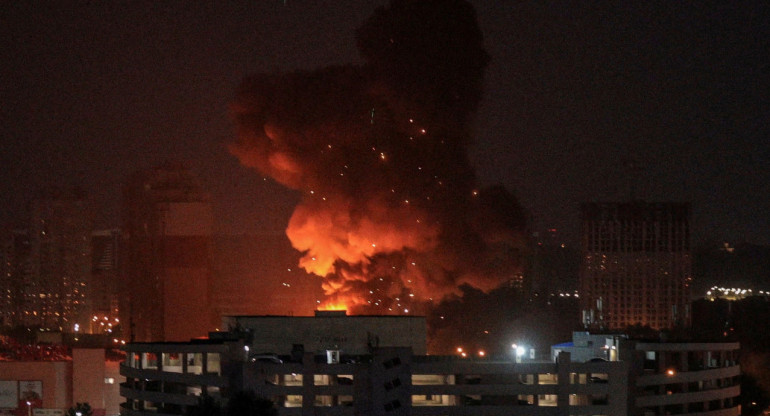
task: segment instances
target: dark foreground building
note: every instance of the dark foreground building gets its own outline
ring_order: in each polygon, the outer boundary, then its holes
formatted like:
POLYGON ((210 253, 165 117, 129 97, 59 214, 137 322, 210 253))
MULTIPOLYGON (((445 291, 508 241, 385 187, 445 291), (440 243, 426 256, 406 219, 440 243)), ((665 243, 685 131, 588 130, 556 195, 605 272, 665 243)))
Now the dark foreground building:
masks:
POLYGON ((210 339, 181 343, 134 343, 126 346, 127 358, 120 371, 127 379, 120 392, 125 399, 121 413, 128 416, 183 415, 205 395, 224 401, 237 391, 247 390, 274 401, 280 415, 637 415, 670 415, 731 416, 741 414, 735 399, 740 395, 740 368, 736 362, 738 343, 645 343, 630 341, 622 337, 576 333, 573 342, 554 347, 555 362, 522 361, 514 356, 483 359, 424 355, 425 321, 420 317, 346 316, 342 314, 321 314, 314 317, 228 317, 222 325, 233 331, 211 335, 210 339))

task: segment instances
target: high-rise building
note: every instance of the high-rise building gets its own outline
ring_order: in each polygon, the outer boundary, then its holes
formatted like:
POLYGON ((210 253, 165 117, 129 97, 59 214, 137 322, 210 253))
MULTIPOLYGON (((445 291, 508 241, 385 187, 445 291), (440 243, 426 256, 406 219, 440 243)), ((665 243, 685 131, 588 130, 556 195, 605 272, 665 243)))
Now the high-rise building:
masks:
POLYGON ((38 327, 42 330, 68 332, 89 332, 87 323, 91 316, 93 305, 91 297, 92 282, 91 267, 91 246, 92 212, 89 203, 81 190, 51 188, 30 202, 26 227, 4 231, 2 238, 2 275, 0 279, 0 320, 4 325, 38 327))
POLYGON ((26 237, 18 234, 14 246, 20 250, 16 254, 17 270, 22 280, 23 314, 18 323, 27 326, 39 326, 43 329, 67 332, 77 332, 90 314, 88 299, 91 267, 90 252, 91 214, 89 204, 81 191, 54 189, 33 200, 30 205, 30 219, 26 237))
POLYGON ((93 315, 90 321, 90 333, 112 334, 120 322, 118 297, 121 261, 122 235, 119 229, 108 229, 106 230, 96 230, 92 232, 91 240, 92 250, 92 281, 90 295, 91 308, 93 315))
POLYGON ((210 198, 191 171, 181 164, 168 163, 133 175, 124 188, 124 231, 126 238, 126 260, 121 293, 121 324, 129 339, 140 341, 171 341, 206 335, 215 325, 210 312, 209 286, 211 270, 210 251, 213 221, 210 198))
POLYGON ((32 270, 30 259, 30 244, 28 232, 23 229, 13 229, 3 234, 2 249, 2 273, 0 277, 0 324, 7 326, 14 326, 21 325, 25 317, 31 315, 26 294, 33 281, 32 270))
POLYGON ((580 272, 581 287, 580 295, 583 312, 583 322, 588 326, 616 329, 638 324, 658 329, 688 324, 690 319, 689 292, 692 275, 689 220, 690 216, 690 204, 672 202, 652 203, 634 201, 622 203, 586 203, 581 206, 582 226, 582 262, 580 272))
POLYGON ((533 292, 547 296, 572 295, 578 288, 578 276, 579 250, 571 244, 567 244, 558 231, 554 227, 542 232, 535 232, 532 236, 532 246, 530 258, 530 284, 533 292))
POLYGON ((21 274, 19 264, 17 260, 18 252, 16 247, 17 239, 17 235, 21 234, 26 238, 26 233, 21 233, 14 230, 4 230, 0 242, 0 325, 5 326, 15 326, 17 318, 23 313, 22 303, 23 301, 21 288, 23 281, 19 276, 21 274))
MULTIPOLYGON (((44 231, 45 236, 59 241, 55 243, 32 238, 29 229, 6 230, 2 235, 2 262, 0 269, 0 325, 36 327, 53 331, 89 333, 111 333, 119 323, 118 301, 120 229, 93 231, 84 245, 81 240, 87 235, 85 229, 79 231, 80 236, 75 244, 62 238, 54 238, 50 229, 44 231), (66 270, 73 269, 79 270, 74 280, 66 270), (66 263, 77 260, 79 264, 82 258, 82 263, 75 267, 66 263), (90 262, 90 270, 85 270, 86 262, 90 262), (67 243, 71 248, 57 247, 67 243), (55 319, 61 317, 62 325, 55 319)), ((44 220, 50 225, 56 221, 44 220)))

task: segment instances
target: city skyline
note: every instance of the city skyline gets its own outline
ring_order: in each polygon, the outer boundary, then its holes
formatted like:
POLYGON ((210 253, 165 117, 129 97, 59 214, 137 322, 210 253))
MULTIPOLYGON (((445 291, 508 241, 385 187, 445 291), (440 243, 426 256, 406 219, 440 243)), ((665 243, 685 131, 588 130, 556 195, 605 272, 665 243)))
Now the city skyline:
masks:
MULTIPOLYGON (((238 0, 212 4, 140 1, 128 3, 9 3, 0 10, 0 229, 3 230, 3 330, 28 342, 47 340, 77 346, 85 336, 129 353, 120 372, 134 391, 126 390, 123 410, 131 414, 187 413, 198 394, 227 392, 237 389, 285 396, 284 406, 303 405, 303 412, 338 403, 365 410, 375 402, 379 414, 421 403, 410 391, 412 352, 363 327, 344 326, 373 361, 347 361, 340 356, 349 337, 321 325, 318 345, 285 316, 269 327, 275 343, 242 320, 251 313, 417 321, 425 352, 458 355, 444 364, 431 357, 415 364, 449 390, 414 390, 440 405, 586 405, 592 413, 740 413, 742 403, 766 405, 767 335, 754 329, 755 319, 767 313, 767 293, 729 302, 711 297, 711 308, 692 298, 692 284, 725 292, 720 284, 768 282, 763 254, 770 250, 770 3, 511 3, 484 0, 238 0), (533 385, 558 384, 559 394, 542 398, 533 389, 518 390, 522 374, 515 375, 527 347, 530 360, 571 331, 622 330, 651 344, 620 345, 599 335, 608 361, 628 353, 620 366, 639 371, 618 378, 608 363, 591 363, 576 380, 566 350, 550 355, 557 365, 531 372, 533 385), (312 390, 316 352, 338 367, 332 390, 312 390), (260 357, 281 367, 288 384, 243 373, 238 366, 260 369, 260 357), (503 387, 489 369, 464 363, 506 356, 503 387), (169 349, 133 343, 198 339, 169 349), (385 390, 358 397, 356 391, 382 385, 385 390), (765 389, 739 397, 742 385, 765 389), (77 196, 72 200, 57 200, 57 189, 77 196), (278 343, 291 348, 290 356, 276 355, 278 343)), ((395 340, 410 332, 386 325, 395 340)))
MULTIPOLYGON (((569 242, 577 242, 580 202, 630 199, 687 201, 693 204, 693 244, 716 240, 767 244, 768 166, 767 84, 768 5, 637 5, 632 7, 607 4, 567 7, 560 3, 538 6, 474 3, 490 61, 481 105, 473 127, 474 142, 469 156, 481 185, 504 184, 531 214, 531 230, 559 229, 569 242)), ((133 171, 151 168, 169 159, 186 160, 212 193, 218 233, 282 234, 299 195, 240 165, 226 148, 235 139, 229 113, 237 86, 246 75, 271 71, 311 70, 323 66, 362 62, 355 45, 355 28, 386 1, 315 3, 269 1, 183 8, 180 4, 84 5, 10 5, 3 13, 5 43, 0 50, 5 62, 0 66, 4 106, 0 112, 7 143, 2 158, 3 223, 15 222, 38 190, 50 185, 82 187, 95 200, 98 227, 109 228, 119 224, 120 186, 133 171)))

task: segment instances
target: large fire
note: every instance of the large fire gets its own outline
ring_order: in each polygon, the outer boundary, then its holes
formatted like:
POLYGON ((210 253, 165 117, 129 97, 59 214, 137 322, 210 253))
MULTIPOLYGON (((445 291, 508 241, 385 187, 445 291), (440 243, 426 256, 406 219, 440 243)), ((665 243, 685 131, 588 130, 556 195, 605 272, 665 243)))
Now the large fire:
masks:
POLYGON ((349 308, 346 304, 340 303, 322 303, 317 309, 317 310, 326 311, 345 311, 349 308))
POLYGON ((462 293, 462 284, 488 291, 517 276, 523 249, 523 215, 515 199, 501 187, 478 191, 475 176, 467 158, 472 118, 482 94, 482 77, 488 59, 472 7, 462 0, 391 1, 389 7, 378 9, 357 31, 358 48, 367 63, 326 68, 309 72, 261 74, 244 80, 232 110, 237 123, 238 140, 230 149, 242 162, 303 194, 285 231, 293 246, 303 253, 299 266, 323 278, 322 286, 329 299, 321 308, 373 313, 408 313, 426 304, 462 293))

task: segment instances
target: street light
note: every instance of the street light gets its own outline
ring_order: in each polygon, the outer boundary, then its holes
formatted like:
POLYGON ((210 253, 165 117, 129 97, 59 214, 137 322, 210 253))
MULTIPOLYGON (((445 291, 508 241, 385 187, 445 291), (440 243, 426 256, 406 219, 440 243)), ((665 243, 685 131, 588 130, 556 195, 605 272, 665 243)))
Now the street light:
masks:
POLYGON ((514 353, 516 362, 521 362, 522 357, 526 354, 526 347, 522 345, 514 344, 511 345, 512 349, 514 353))

